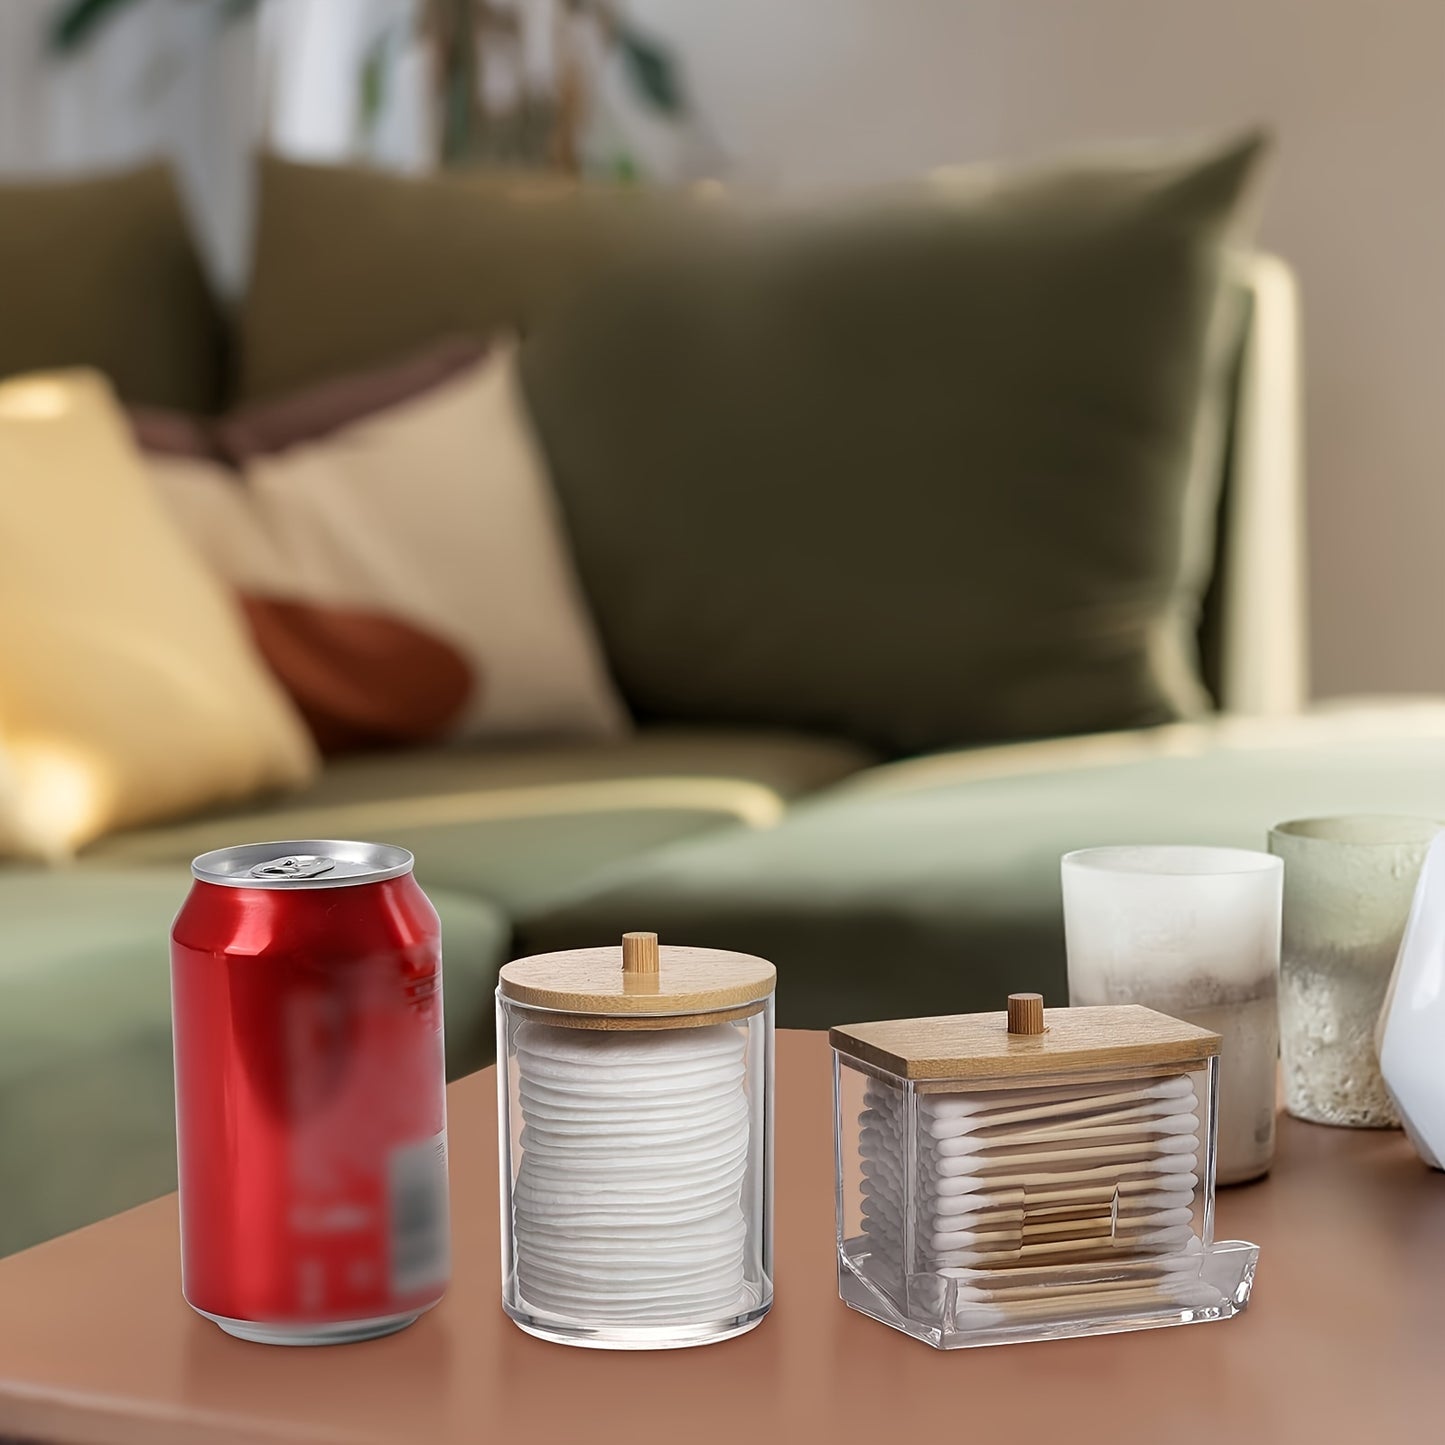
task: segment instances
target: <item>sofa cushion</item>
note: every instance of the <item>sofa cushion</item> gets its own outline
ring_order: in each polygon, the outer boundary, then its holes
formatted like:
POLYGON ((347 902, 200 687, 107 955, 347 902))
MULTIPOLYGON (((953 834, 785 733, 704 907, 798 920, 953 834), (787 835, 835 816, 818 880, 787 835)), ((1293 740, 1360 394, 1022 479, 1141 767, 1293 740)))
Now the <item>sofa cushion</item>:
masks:
MULTIPOLYGON (((190 882, 188 871, 172 868, 65 871, 0 870, 0 1160, 0 1256, 174 1189, 176 1174, 167 936, 190 882)), ((431 891, 443 928, 448 1073, 452 1078, 486 1065, 494 1053, 493 992, 497 972, 508 953, 509 925, 497 911, 478 899, 431 891)))
POLYGON ((164 501, 197 548, 241 598, 254 638, 326 751, 504 736, 604 737, 625 729, 626 714, 609 678, 563 534, 556 504, 519 390, 512 343, 452 342, 391 364, 302 390, 279 401, 242 407, 208 429, 166 413, 137 415, 135 428, 164 501), (218 456, 194 455, 209 440, 218 456))
POLYGON ((309 792, 264 808, 218 814, 183 824, 109 837, 86 852, 81 861, 94 866, 186 861, 202 851, 240 841, 281 837, 370 837, 398 843, 416 853, 418 876, 425 885, 468 891, 497 901, 509 910, 546 907, 621 860, 689 835, 727 825, 771 826, 779 820, 789 799, 835 782, 868 764, 870 755, 849 744, 788 734, 654 729, 608 743, 465 748, 345 757, 332 761, 309 792))
POLYGON ((106 373, 125 401, 197 411, 213 410, 222 401, 224 329, 219 311, 208 291, 169 169, 154 164, 139 170, 88 178, 0 183, 0 376, 59 367, 92 366, 106 373))
POLYGON ((167 818, 308 781, 316 771, 317 757, 302 720, 253 646, 239 610, 158 498, 108 382, 92 369, 36 374, 0 381, 0 653, 3 663, 0 743, 14 780, 13 808, 0 807, 0 848, 40 857, 62 856, 111 829, 167 818))
POLYGON ((1266 848, 1268 828, 1283 819, 1343 812, 1397 812, 1445 819, 1445 711, 1435 709, 1301 718, 1285 722, 1188 724, 1122 738, 1087 740, 1072 760, 1065 744, 1047 745, 1015 767, 999 748, 983 768, 968 753, 876 770, 796 808, 776 830, 705 836, 623 866, 566 905, 518 919, 516 944, 525 952, 574 947, 645 925, 675 942, 742 950, 769 958, 779 966, 778 1019, 786 1026, 823 1027, 839 1021, 995 1009, 1011 989, 1041 990, 1053 1004, 1067 1001, 1059 861, 1068 849, 1111 843, 1187 843, 1266 848))
POLYGON ((552 301, 625 249, 638 224, 665 209, 654 197, 601 188, 580 188, 568 178, 498 173, 401 176, 374 169, 312 166, 266 157, 259 164, 258 213, 250 283, 240 319, 240 396, 267 397, 362 366, 382 363, 446 335, 483 335, 525 327, 552 301))
POLYGON ((898 753, 975 742, 1143 725, 1185 716, 1205 705, 1193 660, 1211 500, 1190 484, 1218 488, 1218 469, 1192 469, 1196 425, 1212 358, 1231 352, 1218 330, 1226 235, 1258 146, 1252 141, 1184 161, 1082 165, 1001 179, 977 175, 906 192, 858 211, 766 218, 724 211, 709 235, 632 259, 546 314, 523 346, 523 377, 571 528, 580 569, 621 691, 641 717, 793 726, 847 735, 898 753))

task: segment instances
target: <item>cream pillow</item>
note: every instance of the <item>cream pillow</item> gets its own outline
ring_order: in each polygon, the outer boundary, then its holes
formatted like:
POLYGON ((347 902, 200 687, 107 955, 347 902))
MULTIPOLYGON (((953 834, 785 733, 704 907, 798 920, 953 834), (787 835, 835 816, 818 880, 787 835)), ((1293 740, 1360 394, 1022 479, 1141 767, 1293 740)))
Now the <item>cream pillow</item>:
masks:
POLYGON ((184 529, 241 599, 260 649, 327 750, 510 736, 606 737, 626 726, 626 714, 609 678, 520 393, 511 346, 455 342, 385 367, 344 377, 276 402, 251 406, 209 426, 173 416, 138 415, 133 420, 162 495, 184 529))
POLYGON ((316 757, 301 720, 258 658, 234 605, 159 501, 108 384, 97 373, 76 370, 0 382, 0 754, 9 783, 0 787, 0 834, 12 850, 43 857, 63 856, 110 829, 147 822, 310 779, 316 757))

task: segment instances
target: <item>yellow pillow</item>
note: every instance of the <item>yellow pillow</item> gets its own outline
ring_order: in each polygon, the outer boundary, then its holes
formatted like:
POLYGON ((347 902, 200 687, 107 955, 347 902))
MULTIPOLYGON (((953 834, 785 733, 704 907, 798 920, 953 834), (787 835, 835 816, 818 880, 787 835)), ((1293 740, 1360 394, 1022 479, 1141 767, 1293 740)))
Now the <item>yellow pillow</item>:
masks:
POLYGON ((233 604, 164 510, 134 448, 127 424, 102 376, 79 369, 0 382, 0 769, 8 776, 0 791, 0 838, 13 852, 61 857, 107 831, 245 797, 261 789, 301 784, 315 774, 316 758, 304 724, 256 655, 233 604))

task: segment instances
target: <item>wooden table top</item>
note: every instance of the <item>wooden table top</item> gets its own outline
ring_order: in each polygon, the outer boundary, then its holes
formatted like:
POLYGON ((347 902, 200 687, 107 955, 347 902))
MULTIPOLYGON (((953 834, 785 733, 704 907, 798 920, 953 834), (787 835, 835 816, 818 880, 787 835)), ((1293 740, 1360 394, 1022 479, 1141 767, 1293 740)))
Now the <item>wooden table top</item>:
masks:
POLYGON ((843 1307, 836 1294, 829 1052, 824 1034, 783 1033, 778 1038, 776 1306, 757 1331, 717 1346, 661 1353, 615 1353, 551 1346, 520 1333, 499 1309, 494 1078, 490 1069, 450 1088, 455 1282, 444 1304, 399 1336, 358 1345, 292 1350, 236 1342, 188 1310, 180 1296, 174 1195, 0 1262, 0 1433, 90 1445, 171 1445, 175 1442, 453 1442, 511 1438, 584 1444, 797 1439, 1034 1441, 1089 1445, 1217 1445, 1222 1442, 1439 1440, 1445 1427, 1445 1178, 1421 1165, 1400 1133, 1329 1129, 1283 1120, 1277 1164, 1268 1181, 1220 1194, 1218 1237, 1246 1237, 1262 1247, 1251 1308, 1233 1322, 1050 1343, 938 1352, 843 1307))

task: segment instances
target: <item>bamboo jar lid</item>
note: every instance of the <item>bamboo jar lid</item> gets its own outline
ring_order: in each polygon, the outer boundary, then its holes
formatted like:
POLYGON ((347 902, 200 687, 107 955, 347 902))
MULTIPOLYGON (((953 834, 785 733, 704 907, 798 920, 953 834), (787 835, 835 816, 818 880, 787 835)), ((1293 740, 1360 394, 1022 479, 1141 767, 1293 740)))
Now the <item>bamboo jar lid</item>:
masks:
POLYGON ((1220 1035, 1138 1005, 1045 1009, 1039 994, 1011 994, 1006 1012, 896 1020, 834 1027, 830 1032, 831 1045, 842 1054, 900 1078, 916 1081, 963 1081, 1028 1078, 1098 1069, 1143 1070, 1160 1066, 1184 1067, 1200 1064, 1220 1051, 1220 1035))
POLYGON ((562 951, 513 960, 500 970, 499 994, 505 999, 555 1015, 547 1021, 570 1027, 597 1029, 656 1029, 703 1026, 755 1014, 776 988, 776 970, 772 963, 754 956, 722 950, 659 945, 656 933, 627 933, 619 946, 562 951))

